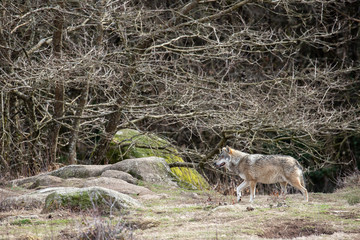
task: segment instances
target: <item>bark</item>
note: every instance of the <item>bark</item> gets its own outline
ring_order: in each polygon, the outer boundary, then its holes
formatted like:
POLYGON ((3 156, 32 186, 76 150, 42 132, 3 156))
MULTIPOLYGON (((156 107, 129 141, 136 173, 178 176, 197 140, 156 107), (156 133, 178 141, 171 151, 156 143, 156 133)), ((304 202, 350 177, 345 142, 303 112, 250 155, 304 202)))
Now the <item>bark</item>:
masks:
MULTIPOLYGON (((59 133, 61 125, 58 121, 59 118, 63 116, 64 112, 64 83, 62 78, 59 78, 59 80, 55 82, 54 96, 54 106, 53 123, 50 129, 49 138, 49 160, 48 164, 52 164, 56 162, 56 158, 58 142, 59 133)), ((55 58, 61 58, 62 38, 64 20, 64 17, 61 12, 57 11, 55 14, 53 23, 55 28, 53 34, 53 53, 55 58)))
POLYGON ((1 93, 1 124, 0 129, 1 135, 0 140, 1 138, 1 142, 0 163, 0 173, 3 172, 7 172, 9 169, 8 160, 9 162, 8 152, 10 144, 10 139, 8 131, 8 130, 9 108, 10 104, 8 104, 8 94, 5 94, 2 90, 1 93))
MULTIPOLYGON (((4 72, 5 72, 9 74, 14 71, 13 70, 10 57, 10 48, 9 48, 4 35, 4 26, 1 25, 3 24, 0 20, 0 68, 2 68, 4 72)), ((4 7, 0 14, 1 18, 5 15, 5 6, 2 7, 4 7)))
POLYGON ((96 28, 97 28, 96 42, 96 46, 102 46, 104 34, 104 29, 102 21, 104 16, 104 8, 105 2, 106 1, 102 0, 98 2, 98 10, 99 8, 97 24, 96 28))
POLYGON ((92 163, 95 164, 99 164, 104 161, 104 164, 108 164, 108 160, 105 156, 108 149, 111 141, 115 133, 116 133, 117 127, 120 123, 121 117, 121 109, 120 104, 121 102, 119 98, 116 105, 114 110, 109 116, 108 121, 105 128, 105 132, 104 134, 98 143, 93 154, 92 159, 92 163))
POLYGON ((87 81, 83 89, 82 89, 77 109, 75 115, 72 132, 71 131, 71 136, 69 142, 69 149, 68 162, 71 164, 75 164, 77 163, 76 154, 76 144, 78 140, 79 131, 80 127, 81 117, 83 114, 84 108, 85 108, 88 96, 89 86, 89 80, 87 80, 87 81))

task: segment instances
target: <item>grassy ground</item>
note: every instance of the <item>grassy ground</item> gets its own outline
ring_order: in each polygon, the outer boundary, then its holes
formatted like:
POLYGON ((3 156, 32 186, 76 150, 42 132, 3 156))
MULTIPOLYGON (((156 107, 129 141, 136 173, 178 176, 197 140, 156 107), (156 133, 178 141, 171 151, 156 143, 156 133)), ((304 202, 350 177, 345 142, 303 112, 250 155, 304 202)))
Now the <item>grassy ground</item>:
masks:
POLYGON ((189 191, 181 189, 172 189, 151 185, 149 188, 160 195, 156 198, 139 198, 145 207, 132 209, 123 215, 110 218, 93 213, 75 213, 64 211, 60 211, 49 214, 41 214, 41 209, 36 209, 31 211, 19 210, 7 212, 0 212, 0 239, 95 239, 97 234, 109 239, 265 239, 269 238, 286 239, 360 239, 360 190, 358 186, 348 187, 331 194, 310 193, 309 202, 305 203, 301 194, 292 194, 285 197, 257 195, 253 204, 248 203, 249 196, 244 196, 242 202, 234 204, 235 196, 223 196, 211 191, 189 191))

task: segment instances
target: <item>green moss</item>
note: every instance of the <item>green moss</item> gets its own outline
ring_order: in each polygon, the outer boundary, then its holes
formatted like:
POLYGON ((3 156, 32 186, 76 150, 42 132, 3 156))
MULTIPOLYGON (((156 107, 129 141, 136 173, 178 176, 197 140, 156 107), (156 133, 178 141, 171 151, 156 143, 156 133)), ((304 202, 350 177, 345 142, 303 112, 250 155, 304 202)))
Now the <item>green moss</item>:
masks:
POLYGON ((45 208, 49 211, 50 211, 61 208, 66 208, 77 211, 87 209, 91 207, 93 199, 90 199, 89 193, 85 192, 80 192, 82 193, 69 194, 65 195, 54 193, 50 194, 47 198, 45 204, 45 208))
MULTIPOLYGON (((144 134, 132 129, 122 129, 116 133, 111 144, 110 149, 107 153, 108 160, 112 164, 125 159, 148 157, 152 156, 161 157, 165 159, 167 163, 184 162, 182 158, 178 156, 178 152, 168 141, 153 134, 144 134)), ((179 179, 178 184, 182 187, 193 189, 195 188, 202 189, 208 189, 209 185, 205 179, 194 169, 190 168, 181 168, 177 167, 175 168, 171 168, 172 173, 179 179)))
MULTIPOLYGON (((81 211, 94 209, 102 213, 107 213, 109 210, 114 199, 107 195, 99 193, 93 192, 84 191, 82 192, 75 192, 70 194, 66 194, 52 193, 46 198, 44 210, 45 213, 58 209, 62 209, 63 208, 68 209, 72 211, 81 211)), ((118 205, 114 205, 113 210, 120 210, 118 205)))

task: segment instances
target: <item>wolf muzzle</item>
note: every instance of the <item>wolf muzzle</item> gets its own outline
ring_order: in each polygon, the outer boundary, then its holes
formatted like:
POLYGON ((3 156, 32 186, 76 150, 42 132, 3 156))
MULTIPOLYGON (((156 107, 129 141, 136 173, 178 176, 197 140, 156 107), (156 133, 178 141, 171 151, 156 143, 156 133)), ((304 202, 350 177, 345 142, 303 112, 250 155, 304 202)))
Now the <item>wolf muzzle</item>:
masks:
POLYGON ((214 167, 218 168, 218 169, 222 168, 225 164, 225 162, 220 163, 222 164, 216 164, 218 163, 214 162, 214 167))

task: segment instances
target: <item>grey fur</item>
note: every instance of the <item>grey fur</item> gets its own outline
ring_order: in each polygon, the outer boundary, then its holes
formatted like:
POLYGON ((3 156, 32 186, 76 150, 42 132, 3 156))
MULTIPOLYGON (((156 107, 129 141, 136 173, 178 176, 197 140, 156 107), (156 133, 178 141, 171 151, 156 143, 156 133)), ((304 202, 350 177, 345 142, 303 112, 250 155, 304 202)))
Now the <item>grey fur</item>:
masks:
POLYGON ((217 168, 225 167, 230 171, 238 175, 244 180, 237 188, 237 200, 241 201, 241 191, 250 185, 250 202, 252 202, 255 196, 255 190, 257 182, 267 184, 280 183, 282 190, 282 194, 286 194, 286 186, 288 183, 302 192, 306 201, 308 201, 308 193, 305 187, 302 168, 298 161, 292 157, 288 156, 276 155, 249 154, 228 147, 223 148, 218 160, 214 163, 217 168))

